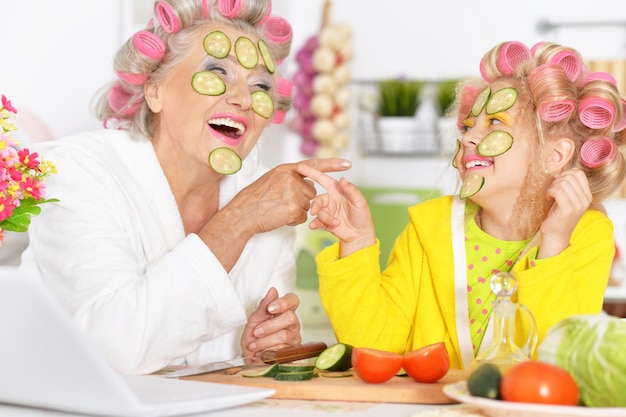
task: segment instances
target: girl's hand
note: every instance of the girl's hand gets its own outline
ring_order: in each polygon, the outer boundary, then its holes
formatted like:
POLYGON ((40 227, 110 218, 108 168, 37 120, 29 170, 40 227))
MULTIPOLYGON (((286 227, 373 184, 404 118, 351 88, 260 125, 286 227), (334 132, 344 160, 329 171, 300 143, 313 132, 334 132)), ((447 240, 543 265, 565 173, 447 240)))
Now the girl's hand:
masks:
POLYGON ((251 314, 242 336, 241 343, 244 357, 259 359, 262 352, 269 349, 273 350, 299 344, 301 343, 300 322, 295 312, 299 304, 299 300, 296 294, 289 293, 282 297, 278 297, 278 291, 272 287, 260 303, 256 311, 251 314))
POLYGON ((308 165, 299 164, 296 169, 300 174, 315 181, 327 190, 327 194, 320 194, 313 199, 310 212, 315 218, 309 225, 310 229, 322 228, 338 237, 341 243, 340 256, 344 257, 362 248, 373 245, 376 239, 373 221, 366 199, 356 186, 342 177, 339 181, 308 165))
POLYGON ((569 246, 569 242, 574 229, 583 215, 590 206, 592 200, 592 196, 587 178, 583 171, 576 169, 569 169, 557 175, 547 191, 547 195, 555 200, 540 227, 541 235, 541 244, 538 255, 539 258, 545 258, 557 255, 569 246))

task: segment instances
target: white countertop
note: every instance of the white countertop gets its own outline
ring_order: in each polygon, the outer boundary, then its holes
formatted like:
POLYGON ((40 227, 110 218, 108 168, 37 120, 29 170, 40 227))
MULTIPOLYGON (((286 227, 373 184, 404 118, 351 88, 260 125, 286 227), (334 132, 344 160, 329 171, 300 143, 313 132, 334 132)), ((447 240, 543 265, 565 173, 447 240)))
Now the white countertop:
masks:
MULTIPOLYGON (((193 416, 204 417, 290 417, 296 416, 303 417, 345 416, 350 417, 378 417, 382 416, 395 417, 417 417, 421 412, 434 410, 445 407, 455 407, 455 405, 433 405, 378 403, 294 400, 272 399, 271 398, 246 405, 207 413, 196 414, 193 416)), ((0 404, 0 415, 14 417, 76 417, 76 414, 0 404)))

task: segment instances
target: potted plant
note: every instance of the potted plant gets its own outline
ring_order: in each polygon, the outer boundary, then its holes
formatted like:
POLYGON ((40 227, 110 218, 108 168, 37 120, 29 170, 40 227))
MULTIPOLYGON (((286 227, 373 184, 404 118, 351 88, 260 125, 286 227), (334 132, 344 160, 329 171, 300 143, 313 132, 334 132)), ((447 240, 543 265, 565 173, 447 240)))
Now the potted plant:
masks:
POLYGON ((409 152, 414 150, 416 137, 416 113, 420 103, 420 95, 424 86, 424 81, 397 78, 377 81, 378 93, 378 129, 383 151, 395 153, 409 152))
POLYGON ((436 100, 438 104, 440 117, 437 123, 438 136, 440 143, 440 148, 446 153, 453 153, 456 145, 456 141, 458 134, 457 121, 455 115, 451 114, 451 110, 455 100, 457 84, 462 80, 459 79, 449 79, 438 82, 436 90, 436 100))

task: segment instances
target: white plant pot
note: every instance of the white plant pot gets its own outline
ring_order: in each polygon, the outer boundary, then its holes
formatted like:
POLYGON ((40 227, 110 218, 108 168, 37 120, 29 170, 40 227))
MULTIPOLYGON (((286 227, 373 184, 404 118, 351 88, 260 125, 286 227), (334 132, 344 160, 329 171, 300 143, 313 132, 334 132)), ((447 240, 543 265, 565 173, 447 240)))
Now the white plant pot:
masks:
POLYGON ((380 117, 378 120, 378 128, 380 136, 381 147, 383 152, 394 153, 399 153, 412 152, 416 150, 417 134, 417 120, 413 117, 380 117))

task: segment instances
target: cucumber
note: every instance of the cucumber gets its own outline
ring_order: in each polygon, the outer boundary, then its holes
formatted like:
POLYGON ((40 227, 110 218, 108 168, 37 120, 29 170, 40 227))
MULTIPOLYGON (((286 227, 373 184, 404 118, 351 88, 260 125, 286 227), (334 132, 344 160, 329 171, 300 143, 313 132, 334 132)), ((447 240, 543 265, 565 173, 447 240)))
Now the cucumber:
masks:
POLYGON ((278 370, 278 364, 274 364, 259 372, 253 373, 246 373, 242 375, 245 377, 253 378, 258 377, 273 377, 277 375, 279 371, 278 370))
POLYGON ((274 377, 275 380, 284 381, 302 381, 309 380, 318 376, 317 372, 313 371, 291 372, 281 372, 277 373, 274 377))
POLYGON ((197 92, 204 95, 215 96, 222 95, 226 90, 226 86, 222 79, 215 73, 211 71, 201 71, 194 74, 192 78, 192 88, 197 92))
POLYGON ((238 38, 235 42, 235 54, 239 63, 247 69, 251 69, 257 66, 259 60, 257 48, 253 41, 246 37, 243 36, 238 38))
POLYGON ((231 48, 231 44, 230 40, 227 35, 222 32, 217 30, 212 32, 205 36, 203 42, 204 48, 208 55, 218 58, 222 59, 229 55, 231 48))
POLYGON ((258 47, 262 58, 265 65, 267 69, 270 74, 274 74, 276 70, 276 65, 273 57, 265 41, 261 39, 258 42, 258 47))
POLYGON ((511 87, 507 87, 499 90, 492 94, 488 100, 485 107, 486 114, 491 115, 500 112, 504 111, 510 108, 515 104, 518 94, 516 89, 511 87))
POLYGON ((474 396, 483 397, 491 399, 500 399, 499 385, 502 377, 501 373, 498 367, 491 363, 484 363, 474 370, 470 375, 467 381, 467 385, 469 393, 474 396))
POLYGON ((461 148, 461 141, 457 139, 456 141, 454 155, 452 159, 452 167, 456 169, 458 169, 456 159, 461 148))
POLYGON ((346 371, 352 367, 351 360, 353 347, 351 345, 342 343, 337 343, 325 349, 318 357, 315 362, 315 367, 320 370, 331 371, 346 371))
POLYGON ((497 130, 491 132, 481 141, 477 147, 478 154, 490 157, 501 155, 510 149, 513 143, 513 138, 510 133, 503 131, 497 130))
POLYGON ((474 102, 470 112, 472 116, 476 117, 481 113, 487 102, 491 94, 491 90, 489 86, 487 86, 479 93, 474 102))
POLYGON ((236 173, 241 169, 242 161, 238 154, 230 148, 226 147, 219 147, 210 152, 208 159, 210 165, 218 174, 228 175, 236 173))
POLYGON ((264 91, 256 91, 252 93, 252 104, 251 106, 254 112, 267 119, 271 117, 274 111, 274 103, 271 97, 264 91))
POLYGON ((312 364, 278 364, 277 369, 278 373, 293 372, 300 372, 313 371, 316 367, 312 364))
POLYGON ((463 199, 470 197, 476 194, 483 186, 485 181, 483 176, 473 173, 466 178, 461 187, 460 194, 460 198, 463 199))

